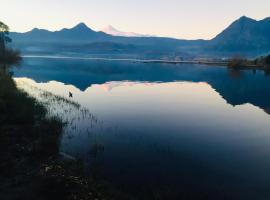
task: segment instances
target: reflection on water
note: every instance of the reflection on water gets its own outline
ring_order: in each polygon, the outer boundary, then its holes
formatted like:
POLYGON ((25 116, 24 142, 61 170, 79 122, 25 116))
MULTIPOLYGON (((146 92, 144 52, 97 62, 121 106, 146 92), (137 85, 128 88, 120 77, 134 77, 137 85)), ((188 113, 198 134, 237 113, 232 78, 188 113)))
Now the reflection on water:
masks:
POLYGON ((79 113, 75 122, 77 128, 68 130, 62 139, 62 151, 70 155, 83 159, 90 169, 95 169, 98 174, 104 177, 118 187, 137 194, 146 193, 151 197, 158 196, 164 199, 168 196, 172 197, 195 198, 200 199, 212 196, 230 199, 262 199, 269 196, 270 178, 270 117, 266 112, 270 105, 269 93, 270 89, 270 79, 261 72, 254 73, 249 71, 235 73, 221 67, 212 67, 198 66, 127 63, 116 63, 87 61, 78 61, 30 59, 25 64, 21 70, 15 71, 16 77, 27 77, 31 78, 16 78, 17 83, 25 83, 67 98, 69 91, 73 93, 73 100, 80 103, 83 108, 89 110, 98 121, 93 126, 89 120, 81 120, 79 113), (86 130, 89 125, 94 128, 86 130))
POLYGON ((103 84, 107 82, 115 81, 152 82, 168 82, 181 81, 202 82, 206 82, 212 86, 227 102, 233 105, 239 105, 249 103, 262 108, 266 111, 270 111, 270 83, 270 76, 261 71, 233 71, 229 70, 225 67, 212 67, 200 65, 190 65, 152 64, 126 62, 108 61, 104 61, 65 59, 25 58, 23 66, 20 70, 15 70, 16 77, 28 77, 40 82, 46 82, 54 80, 66 84, 70 84, 83 91, 90 86, 94 84, 103 84))

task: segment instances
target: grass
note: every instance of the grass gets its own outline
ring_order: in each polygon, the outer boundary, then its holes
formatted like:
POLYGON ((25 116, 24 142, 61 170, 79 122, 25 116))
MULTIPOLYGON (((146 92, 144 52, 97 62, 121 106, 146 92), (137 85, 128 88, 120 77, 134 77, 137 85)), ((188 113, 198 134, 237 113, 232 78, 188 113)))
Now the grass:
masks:
POLYGON ((47 111, 47 116, 57 116, 62 119, 65 125, 63 132, 64 138, 72 138, 78 134, 85 134, 98 133, 101 131, 103 123, 94 116, 88 109, 83 107, 78 103, 70 99, 65 98, 65 97, 53 94, 34 85, 34 83, 30 83, 23 79, 16 79, 17 87, 26 92, 33 97, 39 102, 43 105, 46 105, 47 111))

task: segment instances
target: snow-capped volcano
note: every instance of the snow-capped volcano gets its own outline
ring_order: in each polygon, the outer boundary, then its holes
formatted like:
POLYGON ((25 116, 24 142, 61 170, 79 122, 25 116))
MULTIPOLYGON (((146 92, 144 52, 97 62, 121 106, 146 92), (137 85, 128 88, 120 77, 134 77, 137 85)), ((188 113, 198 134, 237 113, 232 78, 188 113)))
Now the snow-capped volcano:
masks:
POLYGON ((126 32, 120 31, 110 25, 105 28, 101 30, 101 31, 114 36, 118 36, 131 37, 149 37, 149 36, 141 34, 139 34, 131 32, 126 32))

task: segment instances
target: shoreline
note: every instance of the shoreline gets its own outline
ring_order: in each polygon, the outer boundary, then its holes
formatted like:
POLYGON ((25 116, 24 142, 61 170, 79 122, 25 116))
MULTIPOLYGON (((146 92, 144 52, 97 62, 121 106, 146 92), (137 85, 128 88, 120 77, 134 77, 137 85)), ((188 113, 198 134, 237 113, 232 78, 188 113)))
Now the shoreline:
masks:
POLYGON ((85 57, 67 56, 59 56, 41 55, 24 55, 21 57, 26 58, 38 58, 57 59, 63 59, 82 60, 87 60, 106 61, 125 61, 141 63, 148 63, 167 64, 196 64, 215 65, 219 65, 223 66, 228 64, 228 62, 209 61, 176 61, 172 60, 154 59, 141 59, 123 58, 110 58, 92 57, 85 57))
POLYGON ((184 64, 199 65, 203 65, 221 67, 227 67, 228 69, 237 70, 258 70, 267 71, 268 69, 264 67, 253 64, 244 64, 240 66, 237 66, 233 67, 229 66, 230 62, 229 60, 227 61, 192 61, 194 60, 187 61, 189 60, 183 61, 166 60, 160 59, 142 59, 122 58, 112 58, 92 57, 86 57, 66 56, 60 56, 40 55, 23 55, 22 58, 36 58, 57 59, 62 59, 79 60, 100 61, 113 61, 128 62, 135 63, 156 64, 168 64, 175 65, 180 64, 178 65, 184 64))

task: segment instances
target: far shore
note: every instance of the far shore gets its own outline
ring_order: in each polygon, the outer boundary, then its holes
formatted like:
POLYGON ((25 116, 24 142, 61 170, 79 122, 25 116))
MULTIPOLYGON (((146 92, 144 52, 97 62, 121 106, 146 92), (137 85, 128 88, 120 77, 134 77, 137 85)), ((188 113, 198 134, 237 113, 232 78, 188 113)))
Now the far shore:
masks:
POLYGON ((228 64, 228 62, 226 61, 198 61, 194 60, 178 61, 172 60, 154 59, 142 59, 124 58, 110 58, 92 57, 87 57, 69 56, 62 56, 44 55, 24 55, 21 57, 26 58, 39 58, 58 59, 73 59, 84 60, 111 61, 128 61, 132 62, 149 63, 156 63, 175 64, 197 64, 216 65, 221 65, 223 66, 228 64))
POLYGON ((232 69, 245 70, 266 70, 263 68, 258 66, 258 65, 247 63, 240 65, 236 67, 231 67, 229 66, 230 62, 229 60, 223 61, 218 61, 212 60, 214 61, 194 60, 184 60, 180 61, 174 60, 154 59, 143 59, 123 58, 112 58, 92 57, 68 56, 46 55, 45 55, 24 55, 21 57, 26 58, 37 58, 58 59, 64 59, 81 60, 85 60, 106 61, 123 61, 135 63, 158 64, 185 64, 200 65, 204 65, 222 67, 227 67, 232 69))

